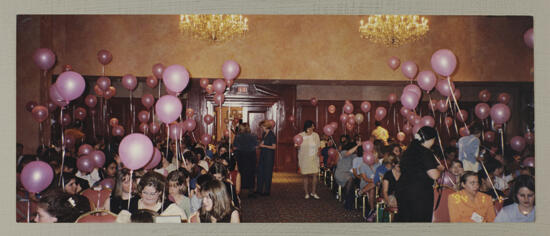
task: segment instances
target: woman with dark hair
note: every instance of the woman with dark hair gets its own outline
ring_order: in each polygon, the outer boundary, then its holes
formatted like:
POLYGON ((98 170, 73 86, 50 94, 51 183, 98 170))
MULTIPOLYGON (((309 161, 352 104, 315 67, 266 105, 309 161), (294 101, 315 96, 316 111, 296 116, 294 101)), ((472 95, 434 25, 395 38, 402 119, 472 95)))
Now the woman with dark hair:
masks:
POLYGON ((523 175, 519 175, 515 180, 512 186, 510 194, 510 198, 512 198, 514 202, 513 204, 506 206, 500 211, 496 217, 494 222, 535 222, 535 182, 533 176, 523 175))
POLYGON ((189 178, 187 174, 183 171, 179 170, 176 170, 169 173, 167 178, 168 182, 168 199, 176 204, 184 211, 187 216, 191 214, 191 201, 189 197, 188 190, 188 186, 189 178))
POLYGON ((117 165, 116 161, 112 158, 107 158, 105 163, 104 164, 103 168, 101 168, 99 173, 101 179, 112 178, 114 179, 116 176, 117 169, 117 165))
POLYGON ((202 186, 201 193, 203 197, 202 205, 199 211, 195 215, 191 216, 191 222, 206 223, 240 223, 240 218, 238 210, 231 204, 231 200, 225 186, 221 181, 217 180, 211 180, 202 186))
POLYGON ((260 123, 260 126, 263 130, 262 134, 261 143, 259 144, 260 150, 260 155, 258 168, 257 185, 257 192, 263 196, 269 196, 270 194, 272 180, 274 160, 275 156, 276 142, 276 137, 272 130, 271 123, 265 120, 260 123))
POLYGON ((216 179, 223 182, 225 184, 234 206, 237 208, 241 207, 240 206, 240 200, 237 194, 236 187, 231 181, 229 178, 229 173, 227 169, 223 164, 219 162, 215 162, 210 168, 209 170, 209 174, 210 174, 216 179))
POLYGON ((424 125, 414 136, 414 138, 408 147, 403 153, 400 162, 401 176, 397 184, 396 193, 398 208, 398 213, 397 220, 403 222, 432 222, 432 216, 434 200, 433 187, 434 180, 438 179, 441 171, 445 168, 439 163, 430 149, 434 144, 437 134, 435 129, 424 125))
POLYGON ((310 196, 316 199, 321 198, 316 194, 317 182, 317 174, 319 171, 320 138, 318 134, 314 132, 315 128, 315 124, 310 120, 305 120, 303 130, 299 135, 303 136, 303 141, 299 148, 298 155, 298 159, 300 171, 303 176, 305 196, 305 199, 309 199, 310 196), (312 185, 312 191, 309 193, 308 186, 309 179, 311 179, 312 185))
POLYGON ((486 222, 493 222, 495 218, 495 211, 492 199, 489 195, 479 192, 479 184, 478 174, 472 171, 465 171, 465 172, 460 179, 460 186, 461 190, 450 195, 448 199, 448 205, 450 222, 473 222, 477 223, 486 222))
POLYGON ((83 214, 87 212, 91 209, 87 198, 83 196, 79 195, 74 195, 57 191, 50 192, 40 199, 40 201, 37 206, 37 214, 33 221, 40 223, 48 223, 71 222, 75 222, 78 217, 83 214))
POLYGON ((251 134, 250 128, 247 123, 244 123, 239 126, 239 132, 234 140, 235 156, 236 154, 238 168, 242 178, 241 181, 241 189, 248 189, 249 193, 248 197, 253 198, 257 197, 253 193, 255 186, 256 156, 256 148, 258 145, 257 137, 251 134))

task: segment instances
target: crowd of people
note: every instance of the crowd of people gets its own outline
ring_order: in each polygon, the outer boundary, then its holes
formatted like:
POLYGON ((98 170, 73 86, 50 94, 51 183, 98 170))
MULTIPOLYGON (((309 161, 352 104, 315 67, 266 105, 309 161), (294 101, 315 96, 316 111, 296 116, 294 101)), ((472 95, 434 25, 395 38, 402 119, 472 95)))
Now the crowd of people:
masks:
POLYGON ((80 222, 86 215, 103 216, 116 216, 115 222, 123 223, 136 222, 170 222, 211 223, 222 222, 239 223, 241 211, 241 191, 247 190, 250 198, 270 195, 276 140, 270 121, 265 121, 260 124, 263 132, 259 138, 251 134, 249 124, 239 123, 234 130, 231 141, 226 137, 217 143, 206 146, 187 137, 182 142, 173 140, 168 144, 158 139, 156 146, 161 152, 161 160, 156 167, 149 169, 142 168, 133 171, 125 167, 117 151, 120 140, 114 139, 110 142, 102 142, 95 145, 96 150, 101 150, 105 153, 106 159, 104 166, 89 172, 83 172, 77 168, 77 147, 67 150, 62 161, 62 154, 60 149, 53 146, 49 148, 40 147, 36 155, 22 155, 23 144, 17 144, 17 222, 36 222, 40 223, 69 222, 80 222), (54 172, 55 177, 47 189, 38 193, 29 193, 21 183, 19 176, 25 165, 36 160, 44 161, 50 165, 54 172), (256 148, 260 148, 259 166, 256 165, 256 148))

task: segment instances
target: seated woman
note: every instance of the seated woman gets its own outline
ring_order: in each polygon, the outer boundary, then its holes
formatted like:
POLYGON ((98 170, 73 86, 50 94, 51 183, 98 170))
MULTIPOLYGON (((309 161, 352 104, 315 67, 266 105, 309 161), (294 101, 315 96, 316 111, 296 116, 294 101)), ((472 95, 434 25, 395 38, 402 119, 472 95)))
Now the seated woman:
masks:
POLYGON ((75 222, 78 217, 86 212, 90 211, 90 207, 88 199, 86 197, 79 195, 73 195, 56 190, 49 192, 44 196, 40 200, 37 207, 37 214, 33 221, 40 223, 47 223, 70 222, 75 222))
POLYGON ((473 222, 477 223, 486 222, 493 222, 495 218, 495 212, 492 199, 489 195, 479 192, 479 180, 476 172, 470 171, 466 171, 460 180, 461 190, 450 195, 448 199, 448 203, 450 222, 473 222))
POLYGON ((513 204, 506 206, 499 212, 495 219, 495 222, 535 222, 535 182, 533 177, 526 175, 521 175, 517 177, 512 186, 510 197, 514 200, 513 204))
POLYGON ((450 162, 450 164, 449 169, 443 172, 440 178, 438 181, 439 184, 452 188, 456 190, 460 188, 459 183, 460 178, 464 171, 462 166, 462 162, 458 160, 454 159, 450 162))
MULTIPOLYGON (((128 200, 130 197, 130 182, 133 181, 132 188, 135 189, 136 183, 135 179, 130 180, 130 169, 123 169, 119 171, 118 170, 114 188, 110 198, 105 201, 104 206, 105 209, 117 214, 124 209, 128 209, 128 200)), ((133 194, 134 192, 132 190, 132 198, 134 198, 133 194)))
POLYGON ((384 200, 388 207, 394 208, 397 207, 397 202, 394 194, 395 194, 396 185, 401 175, 399 163, 399 160, 396 158, 392 160, 391 165, 391 170, 385 173, 383 178, 382 187, 382 193, 384 200))
POLYGON ((239 208, 240 206, 240 200, 236 192, 236 189, 229 178, 229 174, 227 170, 223 164, 218 162, 216 162, 210 167, 209 172, 214 178, 224 183, 229 193, 234 207, 239 208))
POLYGON ((184 211, 186 215, 191 215, 191 201, 188 194, 188 187, 189 177, 184 171, 176 170, 168 173, 168 199, 176 204, 184 211))
POLYGON ((353 160, 357 155, 355 154, 358 148, 361 147, 361 141, 347 143, 344 147, 339 159, 334 173, 334 177, 337 184, 343 188, 342 198, 346 199, 345 206, 346 209, 350 210, 353 208, 353 204, 352 204, 354 196, 353 187, 353 175, 351 171, 353 164, 353 160))
POLYGON ((219 222, 240 223, 240 216, 238 210, 232 206, 230 197, 225 187, 225 184, 218 180, 211 180, 202 186, 201 194, 203 198, 202 206, 199 211, 190 217, 190 222, 205 223, 215 223, 219 222))
POLYGON ((116 161, 112 158, 107 158, 102 169, 101 168, 99 174, 101 179, 111 178, 114 179, 116 178, 117 166, 117 165, 116 161))

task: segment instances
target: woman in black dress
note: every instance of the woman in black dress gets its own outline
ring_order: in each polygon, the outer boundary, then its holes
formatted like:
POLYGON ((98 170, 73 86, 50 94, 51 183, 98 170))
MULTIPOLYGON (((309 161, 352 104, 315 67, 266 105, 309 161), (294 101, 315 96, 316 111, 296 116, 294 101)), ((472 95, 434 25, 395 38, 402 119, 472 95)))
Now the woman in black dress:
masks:
POLYGON ((424 125, 414 136, 413 140, 403 154, 400 161, 401 176, 397 183, 396 194, 398 209, 398 215, 396 220, 402 222, 432 222, 433 205, 434 201, 433 186, 434 180, 438 179, 444 167, 438 163, 430 149, 433 145, 437 134, 435 129, 424 125))
POLYGON ((238 168, 242 178, 241 181, 241 189, 249 189, 249 197, 254 198, 255 196, 253 192, 255 185, 256 156, 256 148, 258 144, 257 137, 252 135, 250 132, 250 126, 246 123, 244 123, 239 126, 239 132, 234 140, 234 145, 238 168))
POLYGON ((262 134, 262 140, 259 146, 261 148, 260 152, 260 156, 258 168, 257 185, 257 192, 263 196, 269 196, 271 187, 273 171, 275 153, 276 145, 276 137, 272 130, 271 123, 265 120, 260 123, 260 125, 263 131, 262 134))

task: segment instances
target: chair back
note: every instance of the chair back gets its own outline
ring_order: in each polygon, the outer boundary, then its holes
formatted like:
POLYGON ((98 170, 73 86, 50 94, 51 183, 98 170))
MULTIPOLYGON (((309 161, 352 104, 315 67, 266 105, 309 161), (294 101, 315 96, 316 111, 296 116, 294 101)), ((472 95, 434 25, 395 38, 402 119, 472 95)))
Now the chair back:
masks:
POLYGON ((95 190, 91 188, 85 190, 80 194, 84 196, 89 200, 91 208, 91 209, 95 210, 99 210, 103 209, 104 202, 110 197, 111 191, 110 189, 106 188, 104 188, 100 190, 95 190))
POLYGON ((94 210, 96 211, 92 211, 85 213, 78 218, 75 222, 76 223, 108 223, 115 222, 117 217, 117 215, 109 211, 105 210, 94 210))
MULTIPOLYGON (((448 199, 449 195, 455 193, 455 190, 451 188, 444 186, 441 192, 441 198, 439 204, 437 208, 433 213, 432 222, 450 222, 450 219, 448 205, 448 199)), ((437 203, 439 197, 439 193, 438 189, 434 189, 434 208, 437 203)))

